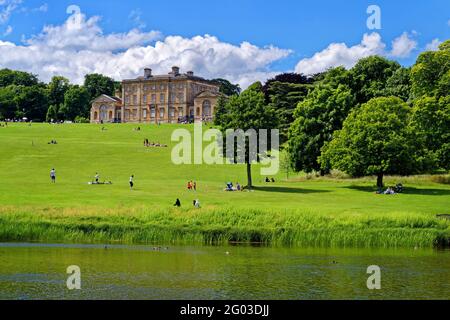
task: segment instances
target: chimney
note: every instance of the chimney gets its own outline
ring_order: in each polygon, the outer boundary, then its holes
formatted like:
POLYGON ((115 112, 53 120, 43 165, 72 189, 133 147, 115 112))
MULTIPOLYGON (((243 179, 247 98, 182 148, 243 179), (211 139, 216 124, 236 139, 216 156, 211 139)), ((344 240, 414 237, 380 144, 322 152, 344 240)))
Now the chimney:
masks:
POLYGON ((144 75, 145 79, 148 79, 152 77, 152 69, 148 68, 145 68, 144 71, 144 75))
POLYGON ((172 69, 172 73, 174 76, 178 76, 179 74, 180 68, 176 66, 173 66, 172 69))
POLYGON ((187 75, 191 77, 194 76, 194 72, 193 71, 189 71, 188 70, 187 75))

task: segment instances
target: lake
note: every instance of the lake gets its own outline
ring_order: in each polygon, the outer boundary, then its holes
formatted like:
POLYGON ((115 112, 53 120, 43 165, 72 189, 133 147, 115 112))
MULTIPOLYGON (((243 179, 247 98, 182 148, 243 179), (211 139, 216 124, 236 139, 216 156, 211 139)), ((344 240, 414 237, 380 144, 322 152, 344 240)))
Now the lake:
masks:
POLYGON ((254 300, 277 299, 299 300, 324 299, 450 299, 450 250, 360 249, 308 249, 238 246, 172 246, 155 249, 151 246, 87 245, 7 243, 0 245, 0 299, 133 299, 182 300, 213 299, 228 300, 247 299, 254 300), (81 271, 81 290, 68 290, 66 283, 68 277, 67 266, 78 265, 81 271), (366 283, 369 276, 366 268, 374 264, 381 268, 381 290, 369 290, 366 283))

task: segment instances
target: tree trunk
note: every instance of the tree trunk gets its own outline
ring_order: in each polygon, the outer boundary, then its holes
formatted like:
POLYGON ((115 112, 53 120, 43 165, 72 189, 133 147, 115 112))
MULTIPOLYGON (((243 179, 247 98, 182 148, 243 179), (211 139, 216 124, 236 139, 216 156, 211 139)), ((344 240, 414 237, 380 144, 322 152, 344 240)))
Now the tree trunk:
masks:
POLYGON ((383 180, 384 175, 383 173, 379 173, 377 176, 377 186, 380 190, 384 187, 383 180))
POLYGON ((248 180, 247 187, 250 191, 253 187, 252 180, 251 163, 249 161, 247 164, 247 178, 248 180))

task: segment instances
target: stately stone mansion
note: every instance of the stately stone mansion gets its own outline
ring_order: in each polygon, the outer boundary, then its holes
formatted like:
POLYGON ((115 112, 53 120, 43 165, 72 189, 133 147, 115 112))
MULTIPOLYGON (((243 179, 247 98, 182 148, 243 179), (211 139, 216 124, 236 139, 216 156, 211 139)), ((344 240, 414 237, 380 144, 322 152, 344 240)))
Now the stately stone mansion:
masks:
POLYGON ((173 67, 171 72, 167 75, 153 75, 151 69, 145 69, 143 76, 133 79, 122 81, 122 92, 117 92, 115 97, 103 95, 93 100, 90 117, 92 123, 120 122, 125 123, 169 123, 211 121, 213 118, 215 106, 220 95, 219 86, 209 81, 197 76, 191 71, 181 75, 179 67, 173 67))

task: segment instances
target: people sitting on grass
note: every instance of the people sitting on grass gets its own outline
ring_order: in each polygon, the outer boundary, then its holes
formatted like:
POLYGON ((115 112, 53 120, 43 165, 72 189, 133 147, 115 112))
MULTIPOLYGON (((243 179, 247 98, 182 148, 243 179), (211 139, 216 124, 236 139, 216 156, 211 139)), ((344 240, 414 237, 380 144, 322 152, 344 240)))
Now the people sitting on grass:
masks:
POLYGON ((225 191, 230 192, 237 191, 237 189, 235 189, 232 182, 228 182, 226 185, 226 187, 225 191))
POLYGON ((181 207, 181 201, 178 199, 177 199, 174 205, 176 207, 181 207))
POLYGON ((194 208, 198 209, 202 207, 201 206, 199 200, 198 199, 193 201, 194 208))
POLYGON ((50 140, 52 141, 48 142, 49 146, 50 144, 53 145, 57 145, 58 144, 56 140, 50 140))
POLYGON ((242 188, 240 184, 238 183, 240 182, 237 182, 236 187, 237 191, 242 191, 242 188))
POLYGON ((393 188, 391 187, 390 187, 383 193, 386 195, 394 195, 396 194, 393 188))

